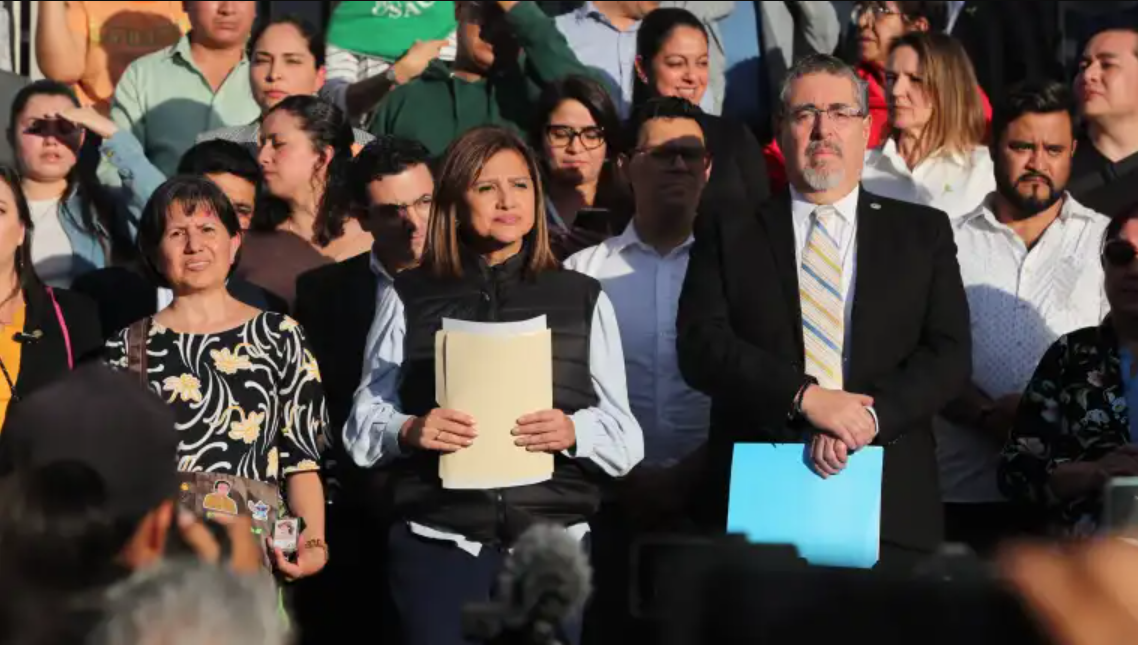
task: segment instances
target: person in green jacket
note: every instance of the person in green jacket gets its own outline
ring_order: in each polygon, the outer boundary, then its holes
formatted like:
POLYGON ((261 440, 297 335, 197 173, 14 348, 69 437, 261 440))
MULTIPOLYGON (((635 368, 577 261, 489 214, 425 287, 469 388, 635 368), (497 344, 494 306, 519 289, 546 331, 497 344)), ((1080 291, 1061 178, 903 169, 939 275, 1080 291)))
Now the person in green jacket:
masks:
POLYGON ((537 101, 544 86, 569 75, 590 73, 580 62, 552 21, 535 3, 499 0, 495 2, 460 1, 455 3, 457 30, 457 54, 453 67, 435 60, 420 77, 392 91, 380 105, 370 127, 373 135, 394 135, 421 141, 434 156, 439 156, 454 139, 474 127, 493 124, 511 127, 525 135, 537 115, 537 101))

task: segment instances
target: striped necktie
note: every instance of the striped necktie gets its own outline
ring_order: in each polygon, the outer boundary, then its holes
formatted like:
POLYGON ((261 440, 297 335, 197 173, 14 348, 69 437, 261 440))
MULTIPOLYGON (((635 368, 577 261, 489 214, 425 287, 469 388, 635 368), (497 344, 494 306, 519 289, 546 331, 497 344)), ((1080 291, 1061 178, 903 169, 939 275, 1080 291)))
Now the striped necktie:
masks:
POLYGON ((820 206, 814 213, 814 220, 802 258, 800 277, 800 294, 805 352, 806 373, 817 379, 822 388, 837 390, 843 389, 844 304, 841 290, 842 280, 842 261, 838 245, 833 233, 837 211, 831 206, 820 206))

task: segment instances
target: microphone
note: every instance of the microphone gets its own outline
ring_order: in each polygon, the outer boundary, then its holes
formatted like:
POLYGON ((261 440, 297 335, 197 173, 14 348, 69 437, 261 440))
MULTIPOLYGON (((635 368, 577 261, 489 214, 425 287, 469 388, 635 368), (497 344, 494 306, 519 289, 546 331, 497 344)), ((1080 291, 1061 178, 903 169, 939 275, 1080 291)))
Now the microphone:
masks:
POLYGON ((28 344, 38 342, 43 336, 43 332, 37 329, 30 333, 21 332, 17 332, 13 335, 13 339, 16 343, 23 344, 28 344))
POLYGON ((552 645, 560 643, 561 625, 568 619, 581 614, 590 595, 592 571, 587 558, 578 541, 562 527, 546 524, 531 526, 516 542, 499 575, 497 597, 492 603, 467 606, 463 611, 464 637, 502 645, 552 645))

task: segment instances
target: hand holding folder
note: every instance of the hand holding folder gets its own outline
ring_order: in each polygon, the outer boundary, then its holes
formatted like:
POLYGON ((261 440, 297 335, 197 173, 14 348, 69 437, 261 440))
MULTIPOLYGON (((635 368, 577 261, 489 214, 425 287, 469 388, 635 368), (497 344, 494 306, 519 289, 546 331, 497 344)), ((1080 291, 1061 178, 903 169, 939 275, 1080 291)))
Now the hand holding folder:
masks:
POLYGON ((547 452, 530 452, 518 445, 514 432, 519 418, 552 408, 552 337, 543 318, 521 323, 484 324, 445 320, 443 329, 436 335, 436 398, 440 407, 463 412, 476 420, 478 436, 469 446, 440 457, 439 474, 444 488, 481 490, 529 485, 549 480, 553 472, 553 455, 547 452))

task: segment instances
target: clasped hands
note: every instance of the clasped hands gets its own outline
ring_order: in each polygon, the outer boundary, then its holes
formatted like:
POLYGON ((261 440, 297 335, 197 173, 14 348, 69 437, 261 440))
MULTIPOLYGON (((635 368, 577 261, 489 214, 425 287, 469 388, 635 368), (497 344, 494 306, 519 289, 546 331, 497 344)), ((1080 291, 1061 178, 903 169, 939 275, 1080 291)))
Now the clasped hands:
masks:
POLYGON ((828 390, 815 385, 809 385, 802 398, 802 410, 805 417, 818 432, 813 436, 810 448, 811 460, 815 470, 821 477, 826 478, 839 474, 847 466, 849 454, 870 444, 877 435, 878 429, 872 413, 867 409, 873 405, 874 399, 868 396, 835 390, 828 390))
MULTIPOLYGON (((403 444, 418 449, 447 453, 453 453, 473 445, 478 435, 477 425, 473 417, 458 411, 443 409, 435 409, 426 415, 410 419, 401 430, 400 437, 403 444)), ((571 418, 560 410, 548 410, 522 416, 511 433, 516 437, 515 445, 526 448, 528 452, 544 452, 555 453, 570 449, 576 444, 575 426, 571 418)))

